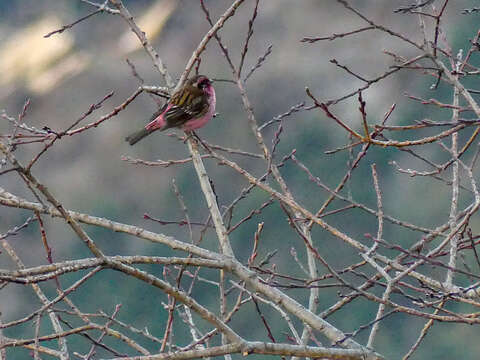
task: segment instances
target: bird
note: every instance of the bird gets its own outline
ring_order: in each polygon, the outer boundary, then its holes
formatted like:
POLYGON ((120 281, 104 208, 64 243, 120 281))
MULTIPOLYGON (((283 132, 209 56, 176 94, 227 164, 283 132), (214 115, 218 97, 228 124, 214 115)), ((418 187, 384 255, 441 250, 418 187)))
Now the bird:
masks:
POLYGON ((175 92, 162 108, 157 111, 151 118, 149 123, 142 129, 124 138, 130 145, 134 145, 145 137, 158 130, 163 131, 172 128, 180 128, 187 132, 200 128, 207 124, 214 114, 216 103, 215 91, 211 81, 206 75, 196 75, 186 81, 185 85, 175 92))

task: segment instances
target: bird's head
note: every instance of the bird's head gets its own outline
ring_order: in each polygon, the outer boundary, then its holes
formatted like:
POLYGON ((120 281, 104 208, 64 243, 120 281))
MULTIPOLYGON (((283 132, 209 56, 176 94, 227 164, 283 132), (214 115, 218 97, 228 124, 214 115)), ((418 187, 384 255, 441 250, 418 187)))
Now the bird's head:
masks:
POLYGON ((210 92, 210 91, 212 87, 212 82, 207 76, 203 75, 197 75, 188 80, 188 85, 190 85, 199 89, 203 91, 210 92))

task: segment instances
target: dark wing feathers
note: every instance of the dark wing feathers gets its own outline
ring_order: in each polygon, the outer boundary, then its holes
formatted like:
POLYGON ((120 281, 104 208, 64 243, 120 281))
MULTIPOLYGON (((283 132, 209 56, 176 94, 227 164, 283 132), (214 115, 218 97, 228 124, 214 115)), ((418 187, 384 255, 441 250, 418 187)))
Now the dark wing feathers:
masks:
POLYGON ((153 121, 160 115, 164 112, 168 105, 168 102, 166 102, 163 106, 154 113, 148 121, 147 124, 151 123, 153 121))
POLYGON ((173 105, 164 115, 166 120, 167 125, 162 130, 174 127, 179 127, 189 120, 200 117, 208 111, 208 102, 207 95, 197 88, 192 86, 188 86, 172 96, 170 103, 173 105))

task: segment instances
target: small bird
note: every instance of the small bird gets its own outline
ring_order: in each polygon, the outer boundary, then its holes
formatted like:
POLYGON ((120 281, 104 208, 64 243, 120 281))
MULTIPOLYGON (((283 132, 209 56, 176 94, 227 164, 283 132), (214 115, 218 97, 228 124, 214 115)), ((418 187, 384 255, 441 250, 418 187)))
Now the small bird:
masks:
POLYGON ((203 75, 197 75, 187 80, 182 88, 174 93, 167 103, 158 111, 153 115, 149 123, 142 129, 126 137, 126 141, 133 145, 145 137, 157 130, 163 131, 170 128, 177 127, 187 131, 195 130, 204 126, 212 117, 215 111, 216 99, 214 88, 210 79, 203 75))

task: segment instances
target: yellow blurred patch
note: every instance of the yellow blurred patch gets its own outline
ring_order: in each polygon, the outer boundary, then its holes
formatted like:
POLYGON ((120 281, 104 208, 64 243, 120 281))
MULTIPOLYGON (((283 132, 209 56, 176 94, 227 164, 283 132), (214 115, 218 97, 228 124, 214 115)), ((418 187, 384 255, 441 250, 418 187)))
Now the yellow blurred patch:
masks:
MULTIPOLYGON (((135 20, 140 29, 145 32, 148 39, 151 40, 158 36, 163 28, 166 22, 170 17, 178 5, 178 0, 159 0, 145 12, 142 16, 135 20)), ((138 39, 131 30, 127 30, 119 39, 119 47, 120 51, 123 55, 133 52, 142 48, 142 45, 138 39)))
POLYGON ((62 24, 59 19, 53 16, 49 16, 27 26, 22 30, 14 34, 4 43, 0 47, 0 81, 0 85, 9 85, 20 80, 28 82, 31 81, 70 51, 73 45, 73 37, 67 33, 62 34, 62 36, 56 36, 46 39, 42 36, 55 29, 61 28, 62 24))
POLYGON ((30 79, 27 83, 27 87, 32 91, 40 95, 47 93, 54 89, 60 83, 79 74, 88 67, 91 62, 91 56, 85 52, 77 52, 63 59, 49 68, 30 79))

